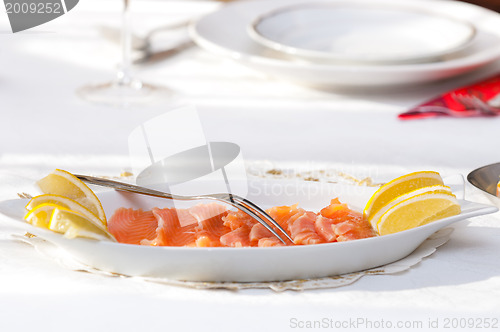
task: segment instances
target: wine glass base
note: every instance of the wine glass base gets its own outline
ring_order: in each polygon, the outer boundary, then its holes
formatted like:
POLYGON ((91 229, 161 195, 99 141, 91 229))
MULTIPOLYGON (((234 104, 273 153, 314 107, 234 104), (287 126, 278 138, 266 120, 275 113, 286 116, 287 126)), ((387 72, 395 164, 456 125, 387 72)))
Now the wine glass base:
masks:
POLYGON ((129 83, 113 82, 85 86, 77 90, 77 94, 84 100, 98 104, 119 107, 123 107, 141 104, 149 104, 158 103, 163 101, 170 100, 174 97, 174 93, 170 89, 145 83, 138 81, 130 81, 129 83))

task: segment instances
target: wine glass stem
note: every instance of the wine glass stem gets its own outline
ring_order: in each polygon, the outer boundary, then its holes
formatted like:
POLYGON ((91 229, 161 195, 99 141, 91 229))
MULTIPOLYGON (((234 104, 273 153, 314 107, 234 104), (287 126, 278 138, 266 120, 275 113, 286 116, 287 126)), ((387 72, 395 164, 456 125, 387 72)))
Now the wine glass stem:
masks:
POLYGON ((118 84, 122 85, 126 85, 130 84, 132 78, 131 75, 131 41, 130 18, 130 0, 124 0, 124 5, 122 15, 121 43, 121 61, 120 68, 118 72, 118 84))

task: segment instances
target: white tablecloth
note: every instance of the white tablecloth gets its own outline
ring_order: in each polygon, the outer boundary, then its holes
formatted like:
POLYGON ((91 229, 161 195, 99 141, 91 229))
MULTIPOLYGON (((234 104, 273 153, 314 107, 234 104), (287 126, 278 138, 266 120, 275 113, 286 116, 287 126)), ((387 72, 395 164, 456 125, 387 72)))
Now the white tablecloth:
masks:
MULTIPOLYGON (((16 230, 0 222, 0 325, 3 331, 88 331, 128 331, 147 330, 192 331, 196 329, 266 331, 308 330, 311 323, 319 329, 366 330, 375 327, 388 329, 402 323, 409 330, 444 330, 474 319, 478 328, 496 320, 496 330, 500 329, 500 217, 498 213, 457 223, 449 241, 423 262, 402 273, 366 277, 349 286, 333 289, 277 293, 270 290, 200 290, 72 271, 39 254, 29 245, 13 240, 10 235, 16 230)), ((401 122, 396 114, 439 93, 486 76, 500 69, 500 62, 466 76, 422 86, 379 90, 339 91, 318 91, 276 80, 197 48, 192 48, 175 57, 153 65, 135 68, 136 74, 146 81, 171 87, 180 97, 176 104, 196 105, 208 140, 234 142, 240 145, 246 161, 264 160, 278 167, 296 167, 306 169, 335 169, 360 177, 370 176, 376 181, 383 181, 410 171, 429 169, 441 172, 443 176, 460 173, 465 175, 477 167, 498 161, 500 118, 438 119, 401 122)), ((85 83, 105 81, 112 78, 119 52, 116 46, 100 38, 96 28, 100 25, 119 26, 120 2, 85 0, 65 16, 37 28, 16 34, 11 34, 6 14, 0 12, 0 147, 1 199, 15 198, 21 178, 37 179, 56 167, 83 173, 115 176, 128 169, 127 137, 131 130, 143 121, 170 109, 171 105, 122 109, 92 105, 79 99, 73 92, 85 83)), ((141 32, 166 21, 200 15, 219 6, 209 2, 137 2, 133 4, 135 30, 141 32)), ((486 198, 468 185, 466 197, 471 200, 488 203, 486 198)))

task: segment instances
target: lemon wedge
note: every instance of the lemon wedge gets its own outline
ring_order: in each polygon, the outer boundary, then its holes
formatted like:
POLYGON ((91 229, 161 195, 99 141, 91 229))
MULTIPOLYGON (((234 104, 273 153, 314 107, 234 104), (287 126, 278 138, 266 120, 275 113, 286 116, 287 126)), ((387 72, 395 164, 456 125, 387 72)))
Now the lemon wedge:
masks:
POLYGON ((49 227, 50 220, 53 210, 60 206, 52 203, 44 203, 38 205, 30 210, 25 216, 24 219, 33 225, 38 227, 47 228, 49 227))
POLYGON ((83 215, 77 212, 61 207, 57 207, 52 212, 48 228, 53 231, 64 234, 64 236, 71 239, 77 237, 83 237, 98 240, 109 240, 116 241, 114 238, 101 223, 96 224, 94 223, 83 215))
POLYGON ((436 185, 444 185, 443 181, 439 173, 432 171, 421 171, 404 175, 393 180, 380 187, 373 195, 368 202, 363 212, 365 217, 369 220, 383 207, 388 203, 399 196, 420 188, 436 185))
POLYGON ((67 171, 57 169, 37 182, 38 186, 44 194, 56 195, 66 197, 77 202, 99 218, 103 225, 107 225, 104 210, 98 198, 88 186, 76 177, 67 171))
POLYGON ((414 196, 426 193, 439 193, 446 194, 454 196, 450 188, 446 186, 442 185, 432 185, 434 186, 429 186, 413 190, 399 196, 398 196, 390 201, 382 207, 375 213, 371 214, 368 219, 374 229, 377 229, 377 225, 379 221, 383 214, 384 214, 390 209, 394 206, 405 200, 414 196))
POLYGON ((37 208, 37 206, 44 204, 54 204, 58 207, 66 208, 79 213, 83 215, 94 223, 103 223, 96 215, 79 203, 69 198, 58 195, 44 194, 32 198, 26 206, 26 210, 32 210, 37 208))
POLYGON ((401 201, 390 208, 382 215, 377 224, 377 230, 380 235, 386 235, 406 230, 427 224, 436 220, 459 214, 461 210, 460 206, 456 198, 452 195, 445 193, 428 192, 412 196, 401 201))

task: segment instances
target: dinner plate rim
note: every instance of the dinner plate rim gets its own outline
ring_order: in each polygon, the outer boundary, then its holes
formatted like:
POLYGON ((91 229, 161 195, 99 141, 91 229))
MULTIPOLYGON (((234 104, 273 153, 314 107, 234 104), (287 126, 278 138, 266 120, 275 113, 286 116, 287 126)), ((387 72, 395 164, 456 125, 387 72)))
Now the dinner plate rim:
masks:
MULTIPOLYGON (((258 71, 263 71, 273 77, 308 86, 324 88, 367 86, 365 87, 388 87, 426 83, 444 79, 464 74, 491 63, 500 58, 500 43, 488 44, 487 48, 482 48, 464 56, 439 62, 392 65, 335 65, 319 62, 293 61, 289 59, 263 54, 263 47, 253 42, 246 32, 247 25, 255 16, 247 17, 245 12, 268 11, 274 7, 268 7, 274 3, 279 4, 300 3, 304 0, 282 1, 274 1, 270 3, 265 0, 255 0, 230 3, 192 22, 189 27, 189 32, 194 42, 208 51, 233 60, 258 71), (231 31, 231 36, 227 36, 227 26, 229 21, 236 24, 231 31), (233 44, 235 39, 238 39, 237 45, 233 44)), ((495 20, 500 22, 500 15, 490 10, 467 3, 442 0, 408 0, 409 3, 431 4, 440 10, 455 8, 468 12, 470 8, 474 14, 480 16, 484 19, 476 25, 478 33, 500 41, 500 34, 492 34, 482 25, 482 21, 495 20)), ((375 0, 397 4, 398 0, 375 0)), ((340 0, 316 0, 323 2, 342 1, 340 0)), ((462 13, 460 17, 467 18, 462 13)))
POLYGON ((470 46, 477 33, 477 29, 474 23, 461 19, 452 17, 444 13, 435 12, 428 8, 419 8, 403 5, 399 3, 373 2, 368 2, 361 6, 359 2, 348 2, 339 0, 332 2, 318 2, 291 4, 276 8, 258 15, 248 24, 247 31, 250 37, 256 42, 266 47, 290 56, 312 60, 327 60, 332 61, 332 64, 338 63, 370 65, 389 65, 406 63, 411 64, 423 62, 429 62, 443 56, 452 54, 461 51, 470 46), (461 38, 459 43, 454 44, 447 48, 418 55, 399 57, 388 56, 377 58, 373 56, 361 57, 362 56, 353 57, 345 56, 338 54, 294 46, 268 37, 259 29, 259 25, 267 21, 271 20, 277 15, 300 10, 304 8, 309 9, 316 7, 336 7, 353 9, 358 8, 362 10, 369 8, 395 10, 403 12, 415 13, 437 18, 457 24, 459 24, 467 29, 467 33, 461 38))

